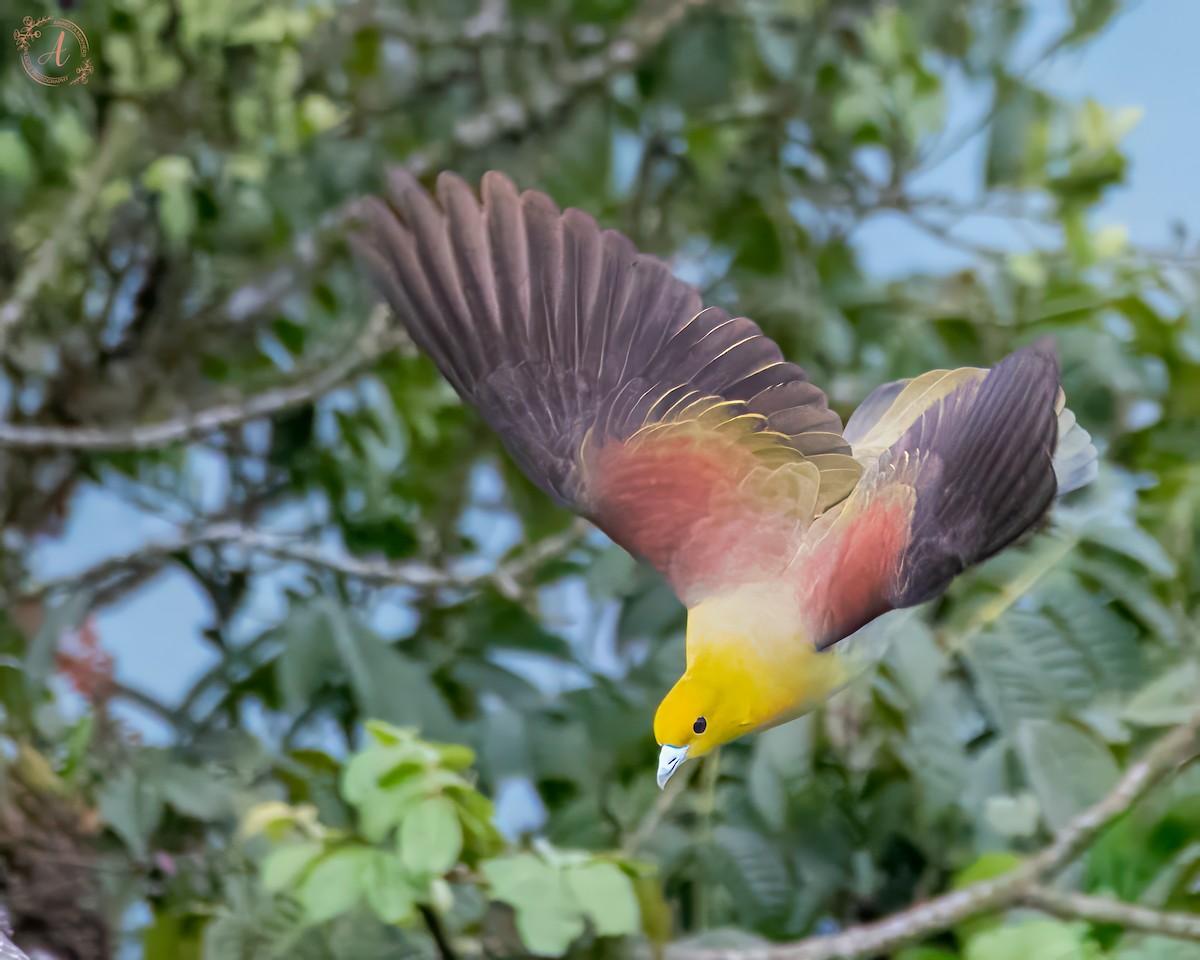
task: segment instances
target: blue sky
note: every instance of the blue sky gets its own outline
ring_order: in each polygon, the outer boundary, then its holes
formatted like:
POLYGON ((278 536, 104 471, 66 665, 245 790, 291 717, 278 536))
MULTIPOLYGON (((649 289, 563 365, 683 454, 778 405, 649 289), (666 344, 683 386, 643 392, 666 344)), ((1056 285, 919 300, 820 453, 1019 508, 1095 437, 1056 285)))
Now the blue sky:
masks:
MULTIPOLYGON (((1092 97, 1110 107, 1137 106, 1145 110, 1142 121, 1126 140, 1132 160, 1129 186, 1113 195, 1100 213, 1098 224, 1125 224, 1135 242, 1165 247, 1172 219, 1183 222, 1193 232, 1200 228, 1200 196, 1194 171, 1200 137, 1200 58, 1194 48, 1200 33, 1200 0, 1146 0, 1082 53, 1061 57, 1042 74, 1056 90, 1071 97, 1092 97)), ((185 575, 170 570, 127 599, 97 615, 97 629, 104 645, 115 654, 121 680, 170 700, 214 659, 198 639, 208 614, 206 601, 185 575)), ((171 526, 92 486, 79 493, 63 538, 39 545, 33 563, 40 576, 59 575, 84 568, 109 555, 134 549, 141 543, 171 536, 171 526)), ((917 268, 952 268, 962 256, 889 216, 873 221, 859 237, 868 266, 886 274, 917 268)), ((928 188, 968 198, 979 190, 981 137, 928 177, 928 188)), ((223 473, 221 463, 198 458, 195 473, 207 501, 220 489, 223 473)), ((981 223, 972 227, 973 238, 1001 244, 1011 239, 1002 225, 981 223)), ((268 619, 282 610, 278 590, 268 590, 256 605, 255 615, 268 619)), ((950 124, 969 124, 978 109, 969 97, 952 104, 950 124)), ((1052 35, 1058 19, 1049 11, 1036 24, 1031 50, 1040 36, 1052 35)))
MULTIPOLYGON (((1109 109, 1140 108, 1144 116, 1124 140, 1131 160, 1128 186, 1112 194, 1096 217, 1095 226, 1124 225, 1135 243, 1164 249, 1168 245, 1172 220, 1188 225, 1190 236, 1200 227, 1200 192, 1195 185, 1193 157, 1200 143, 1200 60, 1195 51, 1195 38, 1200 35, 1200 3, 1195 0, 1142 0, 1103 35, 1077 52, 1063 53, 1034 75, 1057 93, 1071 100, 1094 99, 1109 109)), ((890 274, 932 267, 946 269, 968 262, 968 256, 909 226, 895 215, 882 215, 857 237, 867 264, 874 272, 890 274)), ((978 135, 947 161, 916 182, 918 191, 969 199, 980 192, 986 138, 978 135)), ((1062 31, 1064 4, 1044 0, 1022 46, 1029 57, 1062 31)), ((1022 241, 1009 227, 993 219, 978 218, 964 225, 960 235, 995 246, 1020 248, 1022 241)), ((967 91, 952 97, 946 125, 952 129, 970 128, 981 112, 981 103, 967 91)), ((958 141, 950 132, 946 142, 958 141)))

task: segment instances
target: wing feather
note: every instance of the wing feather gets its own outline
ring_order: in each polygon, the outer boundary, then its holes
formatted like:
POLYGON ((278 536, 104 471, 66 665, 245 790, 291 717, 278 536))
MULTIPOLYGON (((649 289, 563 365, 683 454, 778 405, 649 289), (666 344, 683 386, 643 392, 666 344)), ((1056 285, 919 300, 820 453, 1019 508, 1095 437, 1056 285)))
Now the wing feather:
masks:
POLYGON ((387 201, 366 200, 364 225, 351 239, 379 289, 420 348, 429 354, 460 395, 479 409, 526 474, 557 501, 588 516, 626 546, 667 570, 680 592, 692 592, 692 582, 713 577, 681 554, 695 549, 699 529, 713 542, 724 543, 754 527, 768 526, 779 514, 806 527, 815 512, 845 497, 859 469, 825 396, 753 321, 702 305, 696 291, 615 231, 601 231, 591 217, 577 209, 561 212, 549 197, 533 190, 521 193, 501 174, 484 175, 480 200, 465 182, 447 173, 438 178, 435 200, 403 170, 391 173, 387 201), (674 487, 695 513, 677 510, 660 494, 674 487), (633 490, 655 509, 633 509, 629 490, 633 490), (604 472, 624 477, 629 489, 616 488, 604 472))
MULTIPOLYGON (((1060 491, 1056 470, 1056 451, 1062 422, 1058 363, 1048 341, 1013 353, 989 370, 940 371, 880 387, 846 428, 855 441, 855 453, 866 462, 866 475, 848 499, 811 528, 799 575, 811 584, 804 600, 812 611, 814 633, 822 647, 836 642, 886 610, 915 605, 939 595, 959 573, 999 552, 1036 526, 1060 491), (829 578, 829 570, 843 570, 854 584, 829 578), (846 589, 857 598, 847 604, 846 589)), ((1076 462, 1094 462, 1094 449, 1084 453, 1073 439, 1070 451, 1076 462)))

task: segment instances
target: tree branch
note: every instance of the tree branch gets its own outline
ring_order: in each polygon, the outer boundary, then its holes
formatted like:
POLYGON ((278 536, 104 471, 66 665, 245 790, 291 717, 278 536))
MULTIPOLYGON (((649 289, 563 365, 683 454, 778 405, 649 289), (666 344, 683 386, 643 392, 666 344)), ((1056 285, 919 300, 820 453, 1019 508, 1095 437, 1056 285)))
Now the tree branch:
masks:
POLYGON ((700 765, 696 763, 686 765, 672 777, 664 789, 659 791, 655 801, 621 845, 621 853, 628 857, 635 857, 652 837, 663 819, 686 790, 700 765))
POLYGON ((1023 899, 1027 905, 1065 919, 1081 919, 1098 924, 1113 924, 1128 929, 1186 940, 1200 941, 1200 915, 1163 911, 1112 899, 1053 889, 1042 885, 1031 887, 1023 899))
POLYGON ((180 719, 172 709, 161 701, 147 693, 124 683, 114 681, 112 685, 112 697, 140 708, 145 712, 153 715, 169 725, 176 725, 180 719))
POLYGON ((479 573, 467 573, 441 569, 421 562, 396 563, 362 559, 352 556, 332 556, 293 537, 255 530, 233 522, 215 524, 175 540, 145 545, 127 553, 108 558, 80 572, 32 585, 20 594, 27 599, 51 593, 100 586, 132 569, 145 569, 163 565, 174 554, 204 546, 233 546, 324 569, 346 576, 377 584, 405 587, 428 591, 447 588, 470 589, 490 584, 507 597, 515 598, 521 594, 520 579, 543 562, 570 549, 589 528, 581 519, 561 534, 543 539, 510 561, 479 573))
MULTIPOLYGON (((1069 903, 1108 918, 1115 914, 1098 910, 1100 904, 1111 908, 1110 902, 1044 892, 1043 882, 1065 868, 1088 847, 1100 831, 1195 754, 1200 712, 1191 721, 1168 732, 1128 769, 1118 784, 1106 797, 1071 820, 1051 844, 1004 875, 945 894, 883 919, 830 935, 812 937, 801 941, 747 948, 715 949, 690 947, 683 943, 674 945, 670 951, 674 960, 851 960, 885 954, 945 930, 975 916, 1030 902, 1032 898, 1040 898, 1039 908, 1064 910, 1069 903)), ((1136 919, 1161 921, 1155 932, 1190 937, 1191 927, 1180 926, 1178 916, 1117 903, 1117 911, 1130 910, 1136 919)), ((1090 920, 1089 914, 1070 913, 1090 920)))
POLYGON ((552 117, 582 93, 600 86, 615 76, 636 66, 664 40, 671 30, 693 10, 707 5, 714 0, 673 0, 661 10, 649 16, 632 18, 620 36, 597 53, 582 59, 564 62, 555 73, 552 83, 536 88, 524 97, 506 96, 498 98, 473 115, 456 122, 452 136, 429 151, 420 151, 408 157, 404 164, 418 177, 444 165, 448 156, 455 151, 474 152, 486 148, 505 136, 523 132, 552 117))
POLYGON ((220 404, 197 412, 155 423, 115 427, 61 427, 0 423, 0 448, 81 451, 142 451, 196 438, 217 431, 237 426, 310 403, 403 342, 402 334, 388 327, 386 310, 377 308, 358 342, 342 356, 324 368, 293 384, 272 389, 235 402, 220 404))
MULTIPOLYGON (((564 63, 549 83, 520 96, 498 96, 480 110, 456 122, 452 135, 428 148, 410 154, 400 162, 419 177, 449 164, 455 151, 480 151, 503 137, 520 135, 564 109, 576 97, 602 84, 623 71, 633 69, 666 38, 669 32, 691 11, 713 3, 717 0, 672 0, 657 14, 631 18, 621 36, 590 57, 564 63)), ((352 200, 326 213, 314 228, 295 237, 292 261, 235 290, 226 300, 226 312, 235 320, 243 320, 266 309, 295 286, 297 276, 317 263, 331 238, 341 236, 358 215, 359 203, 352 200)), ((478 38, 496 36, 506 43, 505 26, 487 28, 485 21, 479 21, 478 38)), ((462 28, 455 28, 455 36, 462 36, 462 28)))
POLYGON ((456 954, 443 926, 436 912, 430 907, 424 904, 419 904, 418 909, 437 948, 440 960, 457 960, 456 954))

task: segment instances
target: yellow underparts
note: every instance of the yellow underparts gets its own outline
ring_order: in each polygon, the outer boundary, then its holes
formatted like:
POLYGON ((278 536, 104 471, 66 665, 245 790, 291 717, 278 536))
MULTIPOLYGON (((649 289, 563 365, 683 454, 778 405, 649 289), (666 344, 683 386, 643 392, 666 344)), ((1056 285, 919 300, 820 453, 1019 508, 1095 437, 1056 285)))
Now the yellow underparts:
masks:
POLYGON ((742 733, 786 722, 812 709, 843 685, 852 673, 834 651, 818 652, 805 635, 791 584, 758 584, 703 601, 689 610, 687 637, 687 679, 710 689, 720 699, 722 710, 742 733))

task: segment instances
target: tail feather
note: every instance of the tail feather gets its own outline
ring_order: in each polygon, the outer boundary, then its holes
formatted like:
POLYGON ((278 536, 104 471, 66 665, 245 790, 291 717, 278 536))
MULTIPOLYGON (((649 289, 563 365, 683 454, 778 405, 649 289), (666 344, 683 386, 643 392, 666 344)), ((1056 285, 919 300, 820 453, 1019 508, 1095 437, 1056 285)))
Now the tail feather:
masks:
POLYGON ((1058 440, 1052 461, 1060 497, 1086 486, 1096 478, 1098 471, 1098 454, 1089 434, 1078 422, 1073 412, 1064 406, 1058 417, 1058 440))

